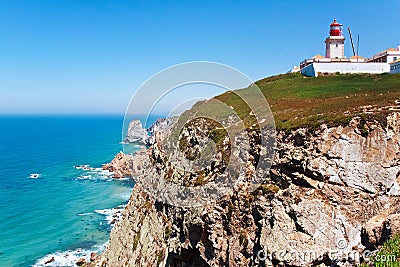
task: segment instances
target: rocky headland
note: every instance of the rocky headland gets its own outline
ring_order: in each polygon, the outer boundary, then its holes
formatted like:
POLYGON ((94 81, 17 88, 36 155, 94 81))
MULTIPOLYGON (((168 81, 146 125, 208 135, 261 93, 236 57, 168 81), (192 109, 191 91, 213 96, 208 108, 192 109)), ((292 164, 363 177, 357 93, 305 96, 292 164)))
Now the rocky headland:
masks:
MULTIPOLYGON (((400 232, 400 115, 398 101, 399 78, 392 76, 354 76, 323 77, 311 80, 293 74, 268 78, 257 83, 260 87, 264 81, 272 90, 268 95, 278 130, 273 134, 274 142, 272 153, 257 143, 260 134, 253 126, 251 112, 240 110, 241 104, 230 93, 217 97, 221 101, 228 102, 235 111, 244 114, 240 119, 246 123, 246 130, 236 132, 230 143, 220 127, 202 118, 187 124, 179 134, 179 147, 171 147, 166 140, 173 135, 173 124, 166 119, 156 122, 147 141, 147 148, 136 155, 119 154, 108 167, 119 176, 132 176, 137 182, 121 219, 112 230, 108 247, 92 262, 90 266, 357 266, 362 262, 372 265, 371 258, 383 243, 400 232), (181 188, 204 187, 214 190, 218 188, 220 179, 233 182, 219 199, 191 207, 175 195, 181 195, 181 191, 166 192, 162 189, 169 183, 181 188), (187 159, 197 160, 202 151, 209 149, 204 143, 207 138, 214 139, 215 145, 203 160, 209 164, 203 171, 187 172, 187 159), (242 175, 233 180, 225 175, 228 154, 232 154, 233 174, 240 170, 242 175), (255 165, 265 155, 270 156, 271 168, 256 169, 255 165), (263 178, 255 190, 251 182, 253 175, 263 178), (245 135, 249 136, 250 148, 242 145, 245 135), (280 90, 288 84, 292 84, 283 96, 280 90), (180 167, 171 163, 171 158, 181 163, 180 167), (370 103, 368 110, 364 109, 366 102, 370 103), (174 154, 178 149, 184 156, 174 154), (340 88, 339 93, 329 88, 340 88), (299 87, 293 90, 293 84, 299 87)), ((188 199, 198 204, 197 194, 188 199)), ((228 118, 231 126, 238 123, 228 118)))
MULTIPOLYGON (((191 208, 176 207, 159 202, 150 195, 138 184, 134 189, 123 216, 112 231, 108 248, 94 261, 93 266, 255 266, 283 264, 287 266, 331 265, 352 266, 363 260, 363 251, 373 251, 400 230, 400 205, 399 200, 400 166, 399 162, 400 128, 399 112, 394 112, 387 116, 386 127, 374 121, 361 123, 360 117, 355 117, 346 125, 334 127, 323 125, 313 133, 304 127, 287 133, 281 130, 278 134, 272 167, 266 175, 264 183, 255 191, 251 192, 245 182, 237 183, 231 192, 214 205, 191 208), (316 256, 308 256, 313 251, 316 256)), ((127 156, 120 153, 113 162, 117 163, 113 170, 128 175, 127 166, 137 166, 134 174, 139 176, 151 173, 152 164, 144 155, 154 156, 158 151, 155 143, 137 156, 127 156), (129 165, 127 161, 136 162, 129 165)))

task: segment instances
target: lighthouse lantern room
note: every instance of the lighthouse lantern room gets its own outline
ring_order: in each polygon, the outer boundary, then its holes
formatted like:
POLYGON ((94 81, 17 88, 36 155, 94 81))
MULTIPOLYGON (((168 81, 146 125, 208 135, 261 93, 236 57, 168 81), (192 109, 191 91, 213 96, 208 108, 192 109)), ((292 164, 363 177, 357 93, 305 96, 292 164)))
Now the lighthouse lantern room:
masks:
POLYGON ((330 36, 325 40, 326 46, 326 57, 329 58, 336 59, 340 59, 344 58, 344 42, 345 38, 342 33, 342 24, 338 23, 335 18, 332 24, 330 24, 330 36))

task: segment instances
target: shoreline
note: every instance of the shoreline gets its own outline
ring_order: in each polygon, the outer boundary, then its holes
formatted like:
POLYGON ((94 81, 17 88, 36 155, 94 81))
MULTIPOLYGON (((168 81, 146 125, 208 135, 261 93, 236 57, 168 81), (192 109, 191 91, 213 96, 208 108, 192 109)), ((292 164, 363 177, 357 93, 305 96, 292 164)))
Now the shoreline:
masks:
MULTIPOLYGON (((89 247, 82 247, 74 249, 64 250, 65 251, 58 250, 54 252, 48 254, 39 259, 36 260, 32 267, 45 267, 49 266, 53 267, 64 266, 77 266, 77 262, 84 259, 86 263, 93 261, 96 256, 104 251, 109 242, 107 241, 102 244, 96 244, 89 247)), ((104 220, 108 226, 108 235, 116 223, 122 218, 124 209, 128 203, 117 206, 113 208, 95 210, 92 212, 76 214, 79 216, 87 216, 95 214, 99 214, 104 216, 103 222, 104 220)))
MULTIPOLYGON (((135 142, 130 142, 122 145, 129 145, 128 149, 132 150, 132 153, 126 154, 120 152, 114 156, 112 160, 107 163, 103 163, 101 167, 93 167, 88 164, 74 165, 74 169, 82 171, 74 180, 88 181, 92 180, 102 180, 107 182, 114 181, 124 181, 133 180, 131 173, 128 169, 128 167, 132 162, 129 160, 133 159, 135 154, 141 154, 145 147, 143 140, 143 144, 135 142)), ((75 249, 59 250, 52 252, 36 260, 32 266, 33 267, 45 267, 50 266, 54 267, 63 266, 80 266, 94 261, 97 256, 105 250, 109 241, 109 237, 106 243, 96 244, 89 247, 80 247, 75 249)), ((129 193, 124 201, 124 203, 110 208, 97 209, 87 212, 82 212, 75 215, 80 216, 92 216, 94 213, 105 217, 99 224, 101 226, 105 223, 107 226, 107 234, 108 238, 112 229, 118 221, 122 219, 124 211, 128 203, 131 193, 129 193)), ((142 132, 146 130, 146 129, 141 128, 142 132)), ((139 122, 138 126, 142 127, 139 122)), ((137 126, 136 128, 132 130, 137 130, 137 126)))
MULTIPOLYGON (((64 250, 57 250, 46 255, 33 261, 35 262, 29 266, 36 267, 41 267, 76 266, 80 266, 76 264, 79 262, 83 263, 84 262, 89 263, 94 260, 94 258, 105 250, 109 240, 104 243, 100 243, 89 246, 82 246, 77 248, 64 250)), ((111 208, 97 209, 87 212, 76 213, 76 216, 92 216, 96 214, 104 217, 99 223, 99 227, 107 225, 107 235, 109 236, 110 233, 115 224, 122 218, 124 210, 129 200, 130 194, 129 194, 123 204, 120 204, 111 208)), ((108 182, 116 180, 129 180, 132 178, 123 178, 117 179, 113 178, 114 173, 100 167, 92 167, 87 164, 82 165, 76 165, 72 167, 78 170, 82 170, 82 173, 74 179, 79 180, 101 180, 108 182)))

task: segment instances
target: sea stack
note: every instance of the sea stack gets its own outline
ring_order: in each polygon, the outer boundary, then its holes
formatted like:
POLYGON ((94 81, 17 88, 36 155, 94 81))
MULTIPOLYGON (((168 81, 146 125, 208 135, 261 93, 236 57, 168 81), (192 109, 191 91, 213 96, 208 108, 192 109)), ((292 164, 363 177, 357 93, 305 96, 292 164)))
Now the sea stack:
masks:
POLYGON ((147 133, 146 129, 143 128, 142 123, 138 120, 134 119, 136 120, 132 120, 129 124, 128 131, 124 140, 125 143, 134 143, 145 144, 145 142, 148 136, 147 137, 147 133))

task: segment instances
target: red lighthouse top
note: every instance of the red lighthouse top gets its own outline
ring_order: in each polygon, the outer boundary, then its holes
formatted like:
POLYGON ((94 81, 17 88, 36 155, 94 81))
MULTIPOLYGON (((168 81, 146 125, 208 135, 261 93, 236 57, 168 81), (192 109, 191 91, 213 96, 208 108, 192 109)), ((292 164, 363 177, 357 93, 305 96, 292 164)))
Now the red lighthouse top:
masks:
POLYGON ((342 24, 338 23, 335 18, 332 24, 330 24, 330 36, 340 36, 342 35, 341 28, 342 24))

